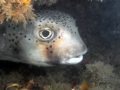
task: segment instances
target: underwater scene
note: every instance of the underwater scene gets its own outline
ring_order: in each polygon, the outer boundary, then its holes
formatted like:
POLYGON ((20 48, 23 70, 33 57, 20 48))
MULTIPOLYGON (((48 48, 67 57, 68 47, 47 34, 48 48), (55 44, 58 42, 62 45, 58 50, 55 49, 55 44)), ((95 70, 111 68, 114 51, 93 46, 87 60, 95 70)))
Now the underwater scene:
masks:
POLYGON ((120 0, 0 0, 0 90, 120 90, 120 0))

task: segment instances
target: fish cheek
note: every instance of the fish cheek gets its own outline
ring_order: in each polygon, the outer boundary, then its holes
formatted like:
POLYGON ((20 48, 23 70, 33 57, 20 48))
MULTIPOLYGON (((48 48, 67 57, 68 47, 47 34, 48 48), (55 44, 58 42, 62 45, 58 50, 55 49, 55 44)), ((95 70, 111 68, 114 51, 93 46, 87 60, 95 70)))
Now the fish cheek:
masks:
POLYGON ((49 60, 49 61, 46 62, 48 63, 55 64, 59 64, 60 60, 60 57, 58 56, 58 52, 55 52, 55 50, 54 45, 50 44, 52 45, 47 45, 46 48, 46 53, 49 60))
POLYGON ((56 55, 54 55, 54 53, 51 43, 49 43, 37 41, 35 45, 37 47, 40 58, 41 57, 46 61, 43 61, 47 63, 51 63, 57 60, 54 59, 57 59, 56 55))
POLYGON ((54 42, 49 43, 51 44, 46 45, 47 55, 47 56, 49 59, 50 60, 49 63, 55 64, 59 64, 61 59, 62 59, 62 56, 64 52, 63 53, 64 50, 59 47, 59 46, 63 40, 64 39, 60 38, 60 35, 57 40, 53 40, 54 42))
POLYGON ((37 41, 35 45, 36 45, 37 48, 38 46, 38 50, 41 55, 42 53, 42 56, 45 60, 46 58, 46 63, 55 64, 59 64, 61 59, 61 55, 63 55, 63 51, 65 50, 61 49, 62 48, 64 47, 60 47, 58 46, 62 43, 60 42, 63 42, 63 38, 60 38, 63 36, 59 35, 61 36, 55 37, 57 38, 53 40, 48 43, 49 42, 43 42, 37 41))
POLYGON ((41 42, 37 41, 35 44, 35 48, 36 47, 39 54, 39 58, 43 59, 48 60, 47 53, 45 45, 44 46, 41 42))

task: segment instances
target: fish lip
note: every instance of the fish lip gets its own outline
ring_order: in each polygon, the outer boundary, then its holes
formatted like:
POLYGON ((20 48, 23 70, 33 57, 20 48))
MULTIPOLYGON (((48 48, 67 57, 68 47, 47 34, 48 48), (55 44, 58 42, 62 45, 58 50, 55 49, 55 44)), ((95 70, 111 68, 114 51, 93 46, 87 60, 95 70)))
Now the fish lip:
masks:
POLYGON ((77 64, 83 60, 83 55, 78 55, 73 57, 72 57, 68 59, 62 61, 61 63, 64 64, 77 64))

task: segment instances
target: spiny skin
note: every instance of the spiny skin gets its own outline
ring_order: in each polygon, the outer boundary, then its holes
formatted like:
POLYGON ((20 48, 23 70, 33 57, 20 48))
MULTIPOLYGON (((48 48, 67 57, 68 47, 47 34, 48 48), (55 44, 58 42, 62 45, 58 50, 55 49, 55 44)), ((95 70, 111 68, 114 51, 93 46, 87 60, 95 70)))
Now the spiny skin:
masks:
POLYGON ((82 59, 83 53, 84 55, 87 51, 87 49, 78 32, 78 29, 75 24, 75 20, 68 14, 62 13, 62 12, 47 10, 38 12, 36 12, 36 21, 28 20, 27 21, 28 23, 25 29, 22 24, 11 24, 6 26, 6 30, 3 36, 3 32, 1 33, 2 35, 2 37, 0 37, 1 42, 0 46, 3 48, 0 48, 0 59, 3 60, 8 60, 12 61, 25 63, 34 65, 39 66, 47 66, 55 64, 75 64, 79 63, 82 59))

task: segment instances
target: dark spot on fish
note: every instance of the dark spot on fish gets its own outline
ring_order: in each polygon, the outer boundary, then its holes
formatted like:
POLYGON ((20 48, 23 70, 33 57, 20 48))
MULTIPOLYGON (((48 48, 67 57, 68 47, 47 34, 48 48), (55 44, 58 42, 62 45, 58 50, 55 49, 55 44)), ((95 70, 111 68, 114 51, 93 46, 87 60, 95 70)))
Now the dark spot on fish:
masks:
POLYGON ((8 46, 11 48, 12 48, 12 46, 8 46))
POLYGON ((10 33, 9 36, 11 35, 10 33))
POLYGON ((19 25, 16 26, 19 27, 19 25))
POLYGON ((19 41, 16 42, 19 43, 19 41))
POLYGON ((76 32, 75 33, 76 35, 76 32))
POLYGON ((50 51, 51 55, 53 52, 54 51, 50 51))
POLYGON ((19 34, 22 35, 22 33, 19 34))
POLYGON ((14 41, 14 39, 11 40, 14 41))
POLYGON ((17 43, 14 44, 17 45, 17 43))
POLYGON ((12 27, 10 25, 7 27, 12 27))
POLYGON ((12 28, 15 29, 15 27, 12 28))
POLYGON ((18 38, 16 35, 16 40, 18 38))
POLYGON ((32 39, 29 38, 28 40, 30 41, 32 39))
POLYGON ((48 50, 48 46, 46 49, 48 50))
POLYGON ((26 38, 28 36, 25 35, 24 37, 26 38))
POLYGON ((41 26, 40 24, 39 26, 41 26))
POLYGON ((28 20, 31 21, 31 19, 28 20))
POLYGON ((15 34, 16 33, 13 33, 13 37, 15 34))
POLYGON ((52 45, 50 45, 50 48, 52 48, 52 45))
POLYGON ((14 48, 13 51, 14 54, 18 54, 19 52, 20 51, 16 48, 14 48))
POLYGON ((53 42, 55 42, 54 40, 53 42))

